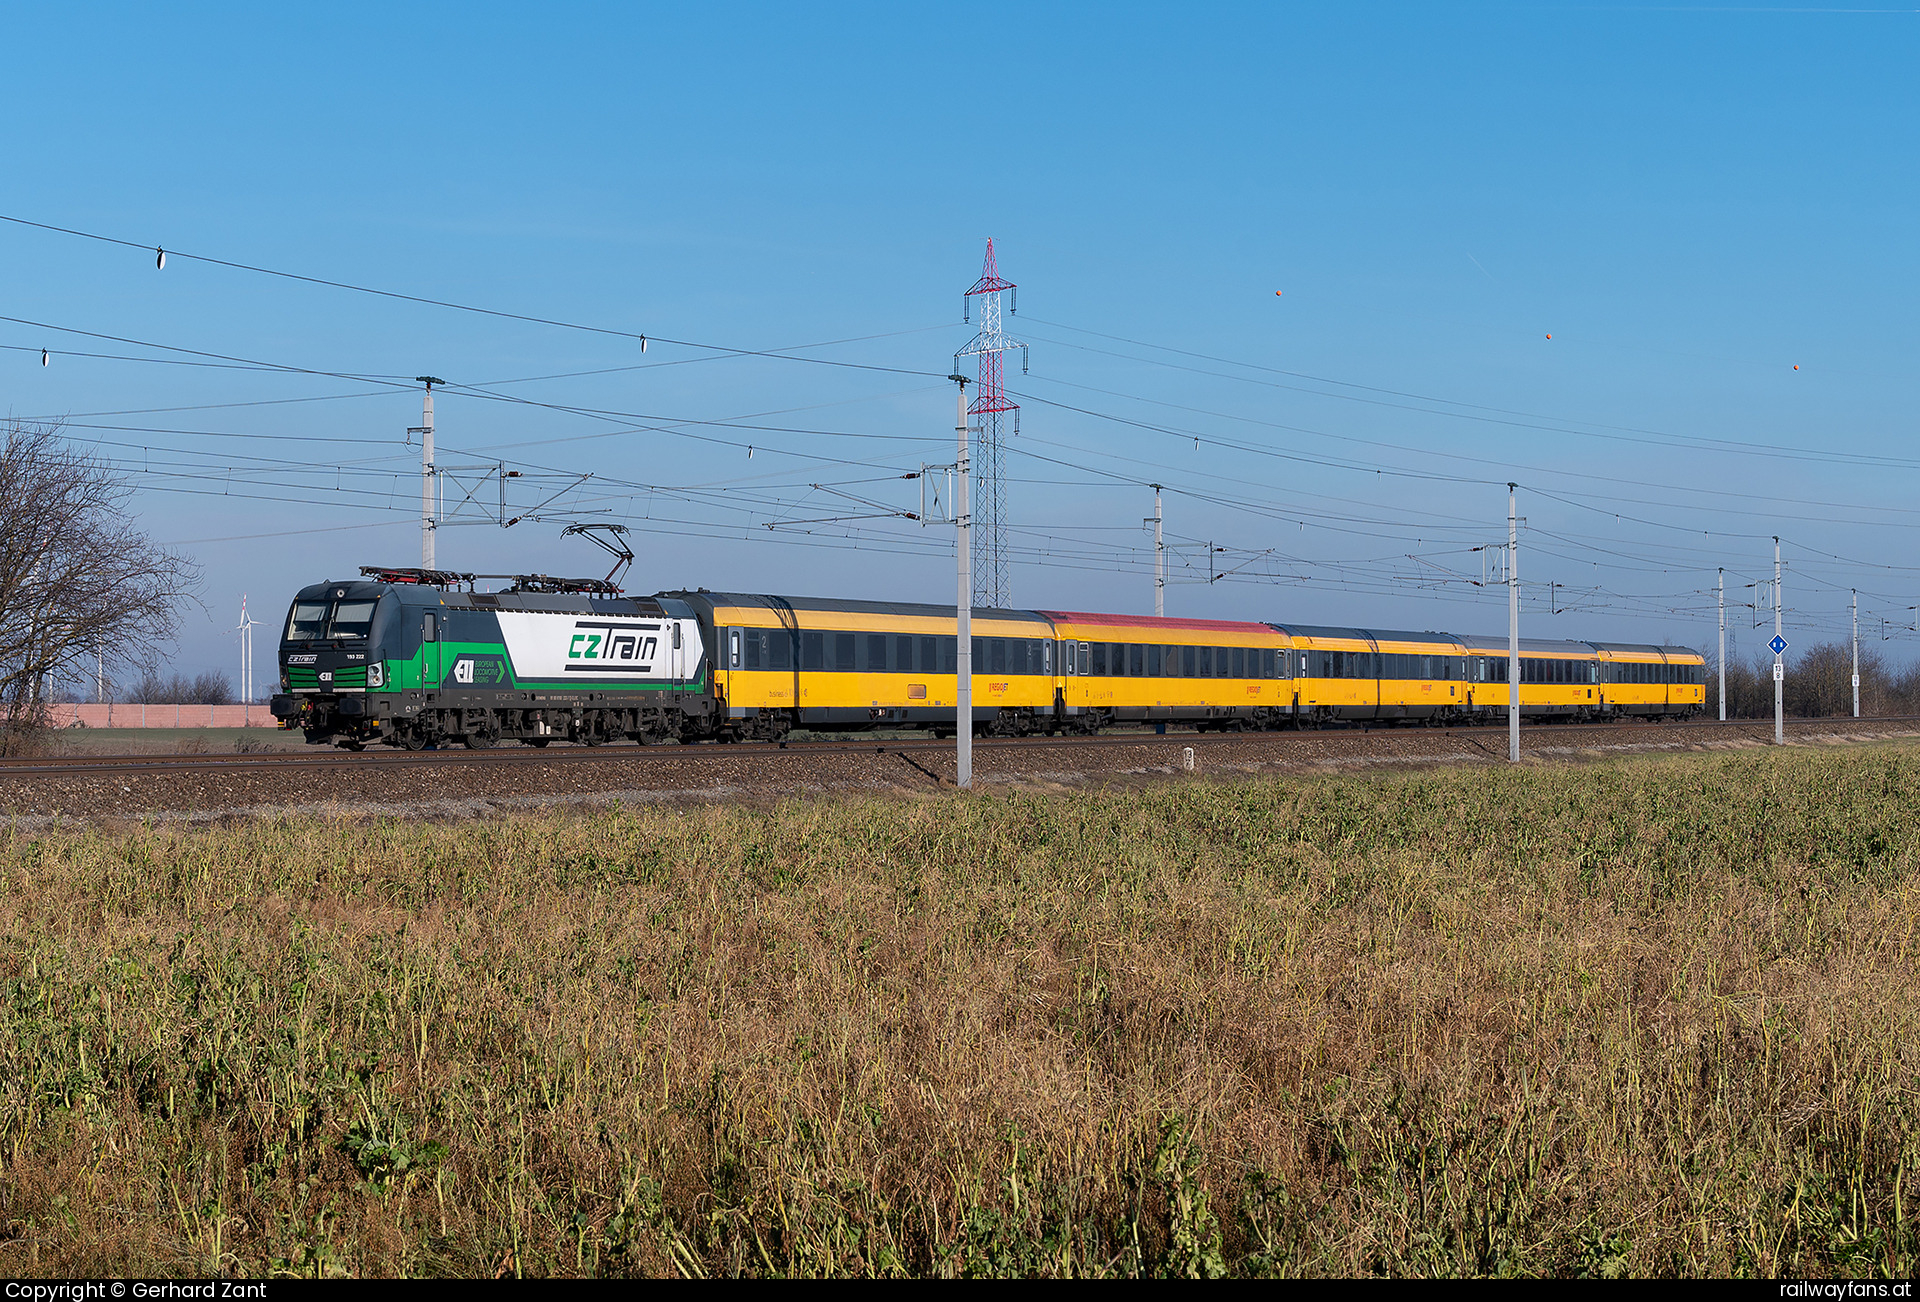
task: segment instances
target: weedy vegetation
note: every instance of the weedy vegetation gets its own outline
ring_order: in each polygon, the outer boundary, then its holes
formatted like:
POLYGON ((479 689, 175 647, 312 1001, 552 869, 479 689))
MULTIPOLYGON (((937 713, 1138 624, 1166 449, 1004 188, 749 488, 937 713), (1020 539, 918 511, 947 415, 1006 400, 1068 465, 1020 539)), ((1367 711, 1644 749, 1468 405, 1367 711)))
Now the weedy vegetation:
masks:
POLYGON ((610 810, 449 824, 315 820, 0 835, 0 1274, 467 1275, 1913 1275, 1920 1018, 1914 931, 1920 912, 1920 749, 1898 745, 1317 779, 1248 778, 1086 791, 610 810))

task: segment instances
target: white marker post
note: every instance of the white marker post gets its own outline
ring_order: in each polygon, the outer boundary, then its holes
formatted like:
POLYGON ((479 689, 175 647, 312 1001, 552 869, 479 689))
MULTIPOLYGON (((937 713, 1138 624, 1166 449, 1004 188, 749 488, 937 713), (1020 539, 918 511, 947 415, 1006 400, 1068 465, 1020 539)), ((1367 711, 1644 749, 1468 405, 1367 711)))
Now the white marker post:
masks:
POLYGON ((1779 538, 1774 536, 1775 550, 1774 603, 1776 628, 1774 637, 1769 644, 1775 655, 1773 670, 1774 689, 1775 745, 1784 745, 1783 699, 1784 667, 1782 657, 1787 644, 1782 635, 1781 584, 1781 568, 1779 538))

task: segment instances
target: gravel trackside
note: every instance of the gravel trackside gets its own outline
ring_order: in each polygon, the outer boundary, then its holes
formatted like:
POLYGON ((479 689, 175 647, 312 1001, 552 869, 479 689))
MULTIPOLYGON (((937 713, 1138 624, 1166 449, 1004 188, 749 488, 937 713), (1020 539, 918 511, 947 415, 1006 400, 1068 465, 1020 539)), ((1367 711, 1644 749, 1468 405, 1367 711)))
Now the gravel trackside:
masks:
MULTIPOLYGON (((364 756, 319 752, 311 765, 294 758, 250 767, 240 758, 182 756, 177 767, 148 761, 119 768, 97 756, 71 774, 51 760, 29 776, 0 770, 0 814, 23 831, 51 822, 188 821, 307 814, 341 817, 467 818, 506 810, 598 802, 752 801, 841 791, 923 793, 953 785, 952 744, 857 740, 787 747, 609 747, 586 755, 571 750, 364 756)), ((1507 736, 1501 729, 1384 729, 1269 734, 1105 736, 1094 740, 1032 739, 982 742, 975 747, 976 785, 1054 787, 1185 779, 1182 751, 1193 748, 1196 776, 1350 770, 1356 768, 1504 762, 1507 736)), ((1532 727, 1522 732, 1523 761, 1553 763, 1620 755, 1756 747, 1772 741, 1769 723, 1532 727)), ((1839 745, 1920 736, 1920 720, 1797 720, 1787 730, 1792 745, 1839 745)))

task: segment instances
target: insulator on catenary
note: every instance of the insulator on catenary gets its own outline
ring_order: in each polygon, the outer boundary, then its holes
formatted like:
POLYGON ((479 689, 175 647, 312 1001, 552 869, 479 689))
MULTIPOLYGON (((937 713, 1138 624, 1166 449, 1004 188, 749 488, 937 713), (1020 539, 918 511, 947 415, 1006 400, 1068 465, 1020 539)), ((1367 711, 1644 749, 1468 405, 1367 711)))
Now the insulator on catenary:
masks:
POLYGON ((166 261, 166 255, 164 249, 156 247, 156 269, 164 269, 166 261))

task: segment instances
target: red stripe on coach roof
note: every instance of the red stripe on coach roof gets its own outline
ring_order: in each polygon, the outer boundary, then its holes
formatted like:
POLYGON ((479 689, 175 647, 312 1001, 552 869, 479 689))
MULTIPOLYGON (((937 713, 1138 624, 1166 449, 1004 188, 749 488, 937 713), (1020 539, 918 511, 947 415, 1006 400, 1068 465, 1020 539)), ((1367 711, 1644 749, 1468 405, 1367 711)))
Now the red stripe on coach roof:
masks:
POLYGON ((1129 616, 1080 612, 1040 611, 1045 616, 1059 622, 1096 626, 1199 630, 1248 634, 1278 635, 1270 626, 1260 623, 1165 617, 1129 616))

